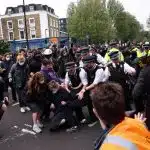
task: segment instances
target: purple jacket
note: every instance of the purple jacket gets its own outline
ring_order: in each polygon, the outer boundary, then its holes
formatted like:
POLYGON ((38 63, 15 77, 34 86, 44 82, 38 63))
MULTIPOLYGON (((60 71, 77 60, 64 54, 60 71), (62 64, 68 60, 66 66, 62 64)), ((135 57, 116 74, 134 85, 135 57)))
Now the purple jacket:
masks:
POLYGON ((48 69, 42 68, 40 72, 42 72, 44 75, 46 79, 46 82, 50 82, 50 81, 54 80, 59 83, 61 84, 63 82, 62 79, 59 78, 56 73, 53 69, 48 69))

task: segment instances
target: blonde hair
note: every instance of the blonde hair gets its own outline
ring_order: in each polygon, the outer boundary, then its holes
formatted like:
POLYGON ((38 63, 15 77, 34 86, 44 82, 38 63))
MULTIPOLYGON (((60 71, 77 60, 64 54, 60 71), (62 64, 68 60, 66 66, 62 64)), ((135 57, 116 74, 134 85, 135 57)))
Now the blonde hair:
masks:
POLYGON ((59 88, 59 83, 53 80, 49 82, 48 85, 49 89, 51 90, 59 88))

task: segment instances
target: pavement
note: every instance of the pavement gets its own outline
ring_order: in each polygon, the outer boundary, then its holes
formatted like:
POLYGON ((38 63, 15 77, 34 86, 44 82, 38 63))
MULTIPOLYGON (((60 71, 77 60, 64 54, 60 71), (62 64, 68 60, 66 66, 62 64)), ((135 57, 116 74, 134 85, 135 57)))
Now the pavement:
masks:
POLYGON ((101 130, 98 123, 95 127, 90 128, 86 125, 82 128, 81 129, 81 130, 74 133, 68 133, 63 130, 58 132, 53 133, 49 132, 48 127, 48 125, 46 125, 41 134, 36 134, 32 131, 32 127, 31 112, 28 112, 24 114, 20 113, 18 105, 13 105, 15 106, 9 106, 8 110, 3 117, 2 121, 0 123, 0 149, 5 150, 93 150, 94 144, 95 139, 100 135, 101 130))

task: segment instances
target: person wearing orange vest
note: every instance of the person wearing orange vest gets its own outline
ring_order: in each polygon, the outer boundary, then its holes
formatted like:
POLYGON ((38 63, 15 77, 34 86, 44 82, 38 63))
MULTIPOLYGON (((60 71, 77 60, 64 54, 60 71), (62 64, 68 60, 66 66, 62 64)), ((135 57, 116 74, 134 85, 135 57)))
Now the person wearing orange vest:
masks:
POLYGON ((91 93, 91 97, 93 104, 93 110, 95 114, 99 120, 101 125, 104 132, 97 141, 95 146, 95 150, 150 150, 150 134, 145 125, 145 119, 142 114, 138 114, 134 119, 126 117, 125 116, 125 106, 123 90, 119 84, 111 83, 101 83, 95 87, 92 91, 91 93))

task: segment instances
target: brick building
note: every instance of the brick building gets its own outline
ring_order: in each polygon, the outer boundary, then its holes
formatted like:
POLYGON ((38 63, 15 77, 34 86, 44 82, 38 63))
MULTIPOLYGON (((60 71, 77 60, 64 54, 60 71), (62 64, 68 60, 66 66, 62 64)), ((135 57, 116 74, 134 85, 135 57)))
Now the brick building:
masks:
MULTIPOLYGON (((30 4, 25 6, 26 13, 27 29, 28 37, 29 41, 29 45, 31 49, 37 48, 41 48, 46 47, 49 40, 49 38, 55 37, 59 37, 59 21, 58 16, 55 15, 54 9, 47 6, 48 5, 34 4, 30 4)), ((1 32, 0 32, 2 35, 2 39, 10 41, 11 45, 11 50, 17 50, 21 48, 26 48, 26 39, 24 17, 23 9, 23 5, 19 5, 21 6, 13 7, 8 7, 6 10, 5 15, 1 16, 0 17, 1 32)))

